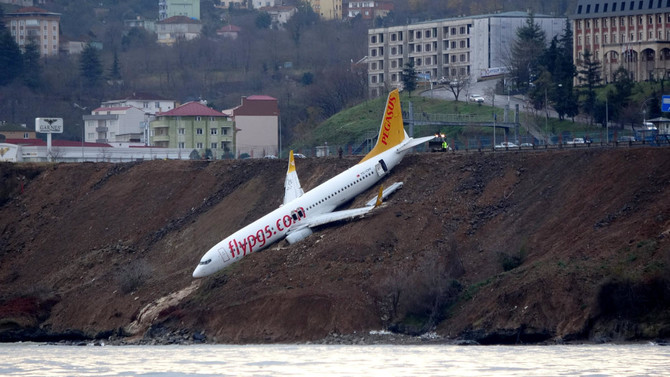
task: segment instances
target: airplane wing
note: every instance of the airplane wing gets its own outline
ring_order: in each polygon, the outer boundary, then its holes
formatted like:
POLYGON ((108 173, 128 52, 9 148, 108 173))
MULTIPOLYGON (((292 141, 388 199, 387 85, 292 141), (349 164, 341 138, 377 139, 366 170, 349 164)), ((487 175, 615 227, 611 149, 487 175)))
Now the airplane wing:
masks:
POLYGON ((356 208, 352 209, 330 212, 303 219, 296 228, 292 228, 289 232, 295 232, 305 228, 310 228, 325 224, 332 222, 349 219, 364 215, 374 209, 380 206, 384 198, 397 189, 402 186, 402 182, 396 182, 385 191, 381 185, 377 196, 367 202, 365 207, 356 208))
POLYGON ((303 195, 304 192, 300 184, 295 167, 295 162, 294 157, 292 149, 289 154, 289 161, 287 173, 285 180, 285 194, 283 204, 285 204, 303 195))

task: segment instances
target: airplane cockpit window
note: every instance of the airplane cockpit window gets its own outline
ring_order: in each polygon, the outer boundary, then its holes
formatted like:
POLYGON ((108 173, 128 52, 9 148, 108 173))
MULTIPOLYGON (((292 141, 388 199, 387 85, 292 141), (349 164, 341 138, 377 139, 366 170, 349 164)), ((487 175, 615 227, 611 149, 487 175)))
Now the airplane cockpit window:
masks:
POLYGON ((199 265, 206 265, 210 263, 211 263, 212 259, 206 259, 208 260, 204 260, 199 263, 199 265))

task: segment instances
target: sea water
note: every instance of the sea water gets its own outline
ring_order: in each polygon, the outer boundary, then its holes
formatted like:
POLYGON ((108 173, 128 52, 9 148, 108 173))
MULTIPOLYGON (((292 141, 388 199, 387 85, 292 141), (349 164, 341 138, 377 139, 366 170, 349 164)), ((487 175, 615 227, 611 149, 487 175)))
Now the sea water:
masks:
POLYGON ((70 346, 29 343, 0 344, 0 376, 411 376, 670 376, 670 347, 652 344, 600 345, 503 346, 405 345, 186 345, 162 346, 70 346))

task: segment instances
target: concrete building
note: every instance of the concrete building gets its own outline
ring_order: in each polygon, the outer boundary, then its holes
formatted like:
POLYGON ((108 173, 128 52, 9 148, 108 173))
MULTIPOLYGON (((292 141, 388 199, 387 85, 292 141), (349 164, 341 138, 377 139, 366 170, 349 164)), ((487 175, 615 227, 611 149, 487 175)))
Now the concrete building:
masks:
MULTIPOLYGON (((401 73, 405 64, 412 60, 418 74, 431 80, 436 80, 441 77, 475 80, 485 78, 493 72, 506 71, 506 58, 516 37, 517 28, 524 26, 529 15, 524 12, 507 12, 505 13, 443 19, 401 26, 371 29, 368 32, 368 84, 370 96, 377 97, 390 90, 401 86, 401 73)), ((534 15, 534 20, 545 33, 548 41, 562 33, 565 27, 566 18, 543 15, 534 15)))
POLYGON ((307 0, 311 6, 314 12, 318 14, 321 19, 328 20, 337 20, 342 19, 342 15, 343 9, 342 4, 342 0, 307 0))
POLYGON ((389 0, 366 0, 364 1, 349 1, 346 5, 345 14, 346 12, 347 17, 352 18, 356 17, 360 15, 363 20, 371 20, 377 17, 386 17, 390 11, 394 10, 394 3, 389 0))
POLYGON ((171 110, 175 108, 176 102, 175 100, 167 99, 155 94, 140 92, 134 92, 125 98, 105 101, 101 103, 101 107, 122 107, 131 106, 142 110, 145 114, 154 115, 159 112, 163 112, 171 110))
POLYGON ((159 21, 161 21, 176 16, 183 16, 194 19, 200 20, 200 0, 159 0, 159 21))
POLYGON ((27 128, 25 124, 21 125, 8 124, 3 121, 0 125, 0 141, 8 139, 36 139, 36 132, 34 128, 33 129, 27 128))
POLYGON ((198 102, 189 102, 169 111, 156 113, 156 120, 150 122, 150 140, 152 146, 167 148, 176 148, 189 152, 195 149, 201 156, 205 156, 210 150, 212 158, 216 159, 233 157, 235 149, 235 124, 229 116, 208 107, 198 102))
POLYGON ((129 144, 134 143, 138 145, 144 141, 142 126, 145 121, 145 112, 133 106, 117 106, 115 107, 100 107, 92 111, 90 115, 83 115, 85 140, 86 142, 107 143, 124 143, 129 144))
POLYGON ((263 7, 258 10, 266 12, 271 16, 271 24, 273 28, 278 29, 282 28, 295 13, 297 13, 297 8, 293 6, 274 6, 270 7, 263 7))
POLYGON ((40 56, 46 56, 57 55, 59 51, 60 20, 61 14, 50 12, 40 8, 32 7, 25 7, 13 12, 6 13, 4 21, 12 36, 21 49, 24 49, 26 45, 33 41, 39 46, 40 56))
POLYGON ((670 1, 654 0, 640 1, 578 0, 575 12, 571 17, 574 39, 573 54, 574 64, 578 67, 585 51, 590 51, 593 59, 601 63, 602 82, 611 82, 615 71, 622 66, 629 72, 631 78, 636 81, 663 78, 667 78, 670 67, 670 1))
POLYGON ((252 0, 251 3, 253 9, 259 9, 265 7, 273 7, 277 4, 275 4, 275 0, 252 0))
POLYGON ((156 24, 157 42, 162 44, 169 45, 175 44, 177 40, 191 40, 200 36, 202 28, 202 23, 196 19, 194 19, 184 16, 175 16, 159 21, 156 24))
POLYGON ((237 131, 236 136, 236 156, 239 157, 243 154, 247 154, 251 157, 263 157, 266 155, 279 155, 279 111, 277 99, 269 96, 259 95, 253 95, 255 96, 243 97, 241 105, 229 110, 224 110, 224 114, 231 116, 234 120, 237 131))

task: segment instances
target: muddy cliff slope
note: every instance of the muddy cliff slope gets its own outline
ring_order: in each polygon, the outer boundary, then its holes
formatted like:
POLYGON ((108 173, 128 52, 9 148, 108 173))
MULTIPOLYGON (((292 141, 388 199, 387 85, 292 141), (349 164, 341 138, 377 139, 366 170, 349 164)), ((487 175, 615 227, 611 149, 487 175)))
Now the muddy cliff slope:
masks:
MULTIPOLYGON (((409 154, 383 183, 405 182, 386 204, 363 219, 323 227, 297 245, 281 243, 246 258, 214 276, 195 280, 190 275, 204 252, 227 235, 281 205, 286 161, 266 160, 222 161, 150 161, 127 164, 0 164, 0 341, 79 339, 165 339, 166 334, 185 340, 232 343, 316 341, 333 334, 360 334, 383 329, 414 336, 430 331, 446 339, 469 339, 485 344, 574 340, 622 340, 670 338, 670 148, 590 149, 527 153, 409 154)), ((297 170, 304 189, 309 189, 359 161, 355 157, 296 160, 297 170)), ((356 206, 374 196, 375 188, 353 201, 356 206)))

